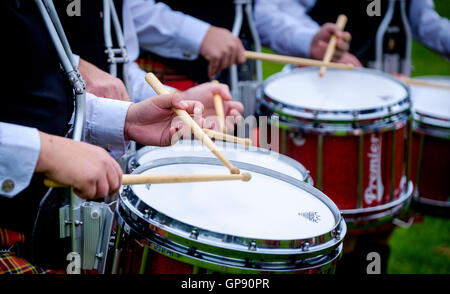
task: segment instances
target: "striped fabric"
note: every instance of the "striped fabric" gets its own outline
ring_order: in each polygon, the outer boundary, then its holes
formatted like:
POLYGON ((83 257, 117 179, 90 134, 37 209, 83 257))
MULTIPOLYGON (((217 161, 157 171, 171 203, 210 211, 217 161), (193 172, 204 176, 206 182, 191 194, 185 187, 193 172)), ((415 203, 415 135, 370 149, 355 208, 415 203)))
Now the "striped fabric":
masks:
POLYGON ((16 232, 0 228, 0 274, 38 274, 45 273, 45 271, 39 268, 32 265, 25 260, 19 257, 15 256, 14 252, 11 252, 10 249, 16 244, 25 242, 25 236, 21 233, 16 232))

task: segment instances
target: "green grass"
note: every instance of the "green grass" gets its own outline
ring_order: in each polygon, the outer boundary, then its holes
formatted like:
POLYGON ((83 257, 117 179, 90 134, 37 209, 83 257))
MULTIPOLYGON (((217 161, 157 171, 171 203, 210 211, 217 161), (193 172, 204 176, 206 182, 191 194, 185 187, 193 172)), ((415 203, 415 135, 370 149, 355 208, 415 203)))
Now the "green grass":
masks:
MULTIPOLYGON (((397 274, 450 274, 450 220, 426 216, 422 222, 414 224, 410 229, 396 228, 390 240, 391 254, 388 265, 388 273, 397 274)), ((450 75, 450 62, 444 59, 434 52, 416 41, 414 41, 412 49, 412 61, 413 67, 412 76, 433 75, 450 75)), ((450 1, 446 0, 434 0, 436 9, 440 15, 448 18, 450 15, 450 1)), ((264 78, 266 78, 282 69, 283 65, 275 63, 263 62, 264 78)), ((271 53, 271 50, 266 48, 262 51, 271 53)))

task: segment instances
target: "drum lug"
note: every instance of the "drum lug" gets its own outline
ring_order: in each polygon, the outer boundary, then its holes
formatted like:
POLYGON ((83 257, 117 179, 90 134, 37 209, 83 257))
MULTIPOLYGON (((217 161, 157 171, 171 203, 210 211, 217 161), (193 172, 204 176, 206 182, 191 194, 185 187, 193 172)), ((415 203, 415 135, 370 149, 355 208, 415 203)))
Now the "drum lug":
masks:
POLYGON ((257 245, 255 241, 251 241, 249 245, 248 250, 252 251, 256 251, 257 249, 257 245))
POLYGON ((121 197, 122 197, 126 198, 128 195, 130 191, 130 186, 125 186, 122 191, 121 193, 121 197))
POLYGON ((303 135, 304 134, 298 133, 293 133, 293 132, 289 134, 289 136, 293 143, 297 146, 303 146, 305 143, 305 139, 303 135))
POLYGON ((337 229, 336 229, 333 234, 335 239, 339 240, 341 236, 341 230, 337 229))
POLYGON ((308 243, 310 242, 303 242, 301 245, 301 249, 304 251, 309 251, 310 244, 308 243))
POLYGON ((192 239, 197 240, 199 234, 198 229, 194 228, 195 229, 192 229, 189 237, 192 239))

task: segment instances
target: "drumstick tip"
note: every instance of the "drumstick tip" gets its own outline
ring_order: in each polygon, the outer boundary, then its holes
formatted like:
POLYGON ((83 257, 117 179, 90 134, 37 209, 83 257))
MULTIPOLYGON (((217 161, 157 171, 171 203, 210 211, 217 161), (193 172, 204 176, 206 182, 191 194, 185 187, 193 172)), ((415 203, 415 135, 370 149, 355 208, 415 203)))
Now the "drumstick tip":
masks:
POLYGON ((231 174, 240 174, 240 170, 236 167, 232 167, 231 170, 230 168, 231 174))
POLYGON ((245 172, 243 173, 242 174, 242 181, 248 182, 249 180, 250 182, 251 176, 249 173, 245 172))

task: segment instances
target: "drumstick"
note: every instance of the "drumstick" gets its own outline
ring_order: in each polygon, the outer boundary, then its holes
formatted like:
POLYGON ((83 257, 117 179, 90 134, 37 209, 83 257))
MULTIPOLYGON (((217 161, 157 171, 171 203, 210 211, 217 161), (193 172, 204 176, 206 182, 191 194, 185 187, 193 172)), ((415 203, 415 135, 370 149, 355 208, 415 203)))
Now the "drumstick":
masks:
MULTIPOLYGON (((219 125, 220 131, 225 133, 226 132, 225 115, 224 111, 223 102, 221 95, 217 94, 216 94, 213 96, 215 109, 219 120, 219 125)), ((214 80, 213 83, 220 83, 216 80, 214 80)))
MULTIPOLYGON (((179 183, 201 182, 222 181, 231 181, 236 180, 249 181, 251 178, 251 174, 245 172, 241 174, 221 175, 223 174, 178 174, 156 175, 127 174, 124 174, 122 178, 122 185, 156 184, 179 183)), ((49 179, 44 179, 44 185, 51 188, 55 188, 68 187, 49 179)))
POLYGON ((324 61, 311 59, 295 57, 275 54, 262 53, 258 52, 250 51, 246 51, 245 54, 247 59, 260 60, 274 62, 290 64, 301 66, 318 66, 316 67, 325 66, 332 68, 351 70, 355 67, 351 64, 345 64, 330 62, 326 63, 322 62, 324 61))
MULTIPOLYGON (((200 140, 203 144, 207 146, 210 151, 221 161, 223 162, 225 166, 229 168, 232 174, 239 174, 240 172, 238 168, 232 165, 229 161, 220 151, 217 147, 211 140, 203 131, 202 129, 185 110, 178 109, 173 107, 172 110, 179 116, 186 126, 190 128, 196 138, 200 140)), ((151 87, 160 95, 169 93, 167 89, 163 85, 153 73, 148 73, 145 78, 151 87)))
POLYGON ((212 138, 225 141, 230 142, 236 143, 248 146, 250 146, 252 145, 252 141, 250 139, 246 138, 241 138, 227 134, 208 129, 203 129, 204 132, 211 138, 212 138))
MULTIPOLYGON (((327 49, 324 56, 323 61, 325 63, 329 63, 334 55, 337 42, 337 36, 333 35, 330 39, 327 49)), ((338 16, 338 18, 336 24, 341 30, 343 30, 347 22, 347 17, 342 14, 338 16)), ((320 78, 324 76, 326 70, 326 66, 324 64, 320 69, 319 74, 320 78)))
POLYGON ((435 88, 439 88, 443 89, 450 90, 450 85, 441 84, 435 83, 430 82, 417 79, 413 79, 403 76, 397 75, 397 78, 401 79, 401 80, 410 85, 422 86, 435 88))

